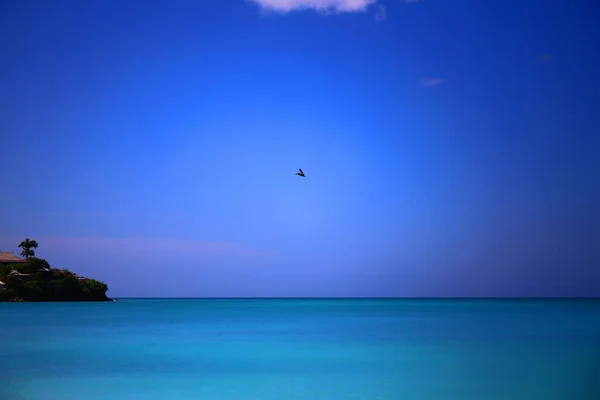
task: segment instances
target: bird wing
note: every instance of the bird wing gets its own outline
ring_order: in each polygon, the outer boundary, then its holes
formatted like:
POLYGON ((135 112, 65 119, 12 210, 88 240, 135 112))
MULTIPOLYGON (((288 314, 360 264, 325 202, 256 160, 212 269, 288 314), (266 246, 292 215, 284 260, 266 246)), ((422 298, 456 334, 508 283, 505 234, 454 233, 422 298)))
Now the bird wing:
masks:
POLYGON ((302 174, 304 174, 302 170, 303 169, 299 169, 299 173, 302 174))

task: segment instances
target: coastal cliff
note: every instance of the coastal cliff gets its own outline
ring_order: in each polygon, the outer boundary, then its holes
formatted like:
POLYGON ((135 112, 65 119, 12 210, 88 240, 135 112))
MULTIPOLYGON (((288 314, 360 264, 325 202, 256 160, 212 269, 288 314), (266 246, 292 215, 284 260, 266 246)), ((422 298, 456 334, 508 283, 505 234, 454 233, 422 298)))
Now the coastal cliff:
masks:
POLYGON ((29 256, 27 260, 17 260, 20 262, 0 264, 0 301, 113 301, 105 295, 109 287, 104 283, 94 279, 79 276, 69 270, 52 268, 46 260, 29 256))

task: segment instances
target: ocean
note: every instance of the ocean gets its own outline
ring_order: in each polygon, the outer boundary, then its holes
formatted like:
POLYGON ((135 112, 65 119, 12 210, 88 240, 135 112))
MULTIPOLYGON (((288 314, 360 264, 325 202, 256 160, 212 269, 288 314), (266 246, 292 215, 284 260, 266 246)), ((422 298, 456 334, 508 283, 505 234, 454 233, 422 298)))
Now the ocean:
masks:
POLYGON ((179 399, 212 400, 575 400, 600 400, 600 300, 578 300, 288 299, 123 299, 113 303, 0 303, 0 400, 175 400, 179 399))

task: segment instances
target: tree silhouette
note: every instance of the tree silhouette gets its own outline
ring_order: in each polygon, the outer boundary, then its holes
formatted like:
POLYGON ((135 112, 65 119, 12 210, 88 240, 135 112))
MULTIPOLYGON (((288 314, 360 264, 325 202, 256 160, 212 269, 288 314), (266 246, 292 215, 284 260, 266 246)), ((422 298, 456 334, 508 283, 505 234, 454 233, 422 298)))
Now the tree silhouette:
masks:
POLYGON ((35 256, 34 248, 38 248, 38 244, 35 240, 31 240, 27 237, 25 240, 20 243, 18 247, 22 248, 22 252, 19 254, 22 256, 27 260, 31 257, 35 256))

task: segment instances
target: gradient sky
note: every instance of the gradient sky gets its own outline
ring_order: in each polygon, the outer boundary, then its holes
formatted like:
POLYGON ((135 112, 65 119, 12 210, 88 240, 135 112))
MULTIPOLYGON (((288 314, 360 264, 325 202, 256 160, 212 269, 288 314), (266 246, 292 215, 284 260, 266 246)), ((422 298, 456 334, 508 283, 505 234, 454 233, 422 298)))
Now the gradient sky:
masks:
POLYGON ((600 78, 600 7, 592 0, 523 1, 371 0, 164 0, 6 0, 0 3, 0 118, 2 189, 0 200, 0 250, 20 252, 16 245, 27 236, 39 242, 37 254, 53 265, 106 281, 111 296, 509 296, 600 295, 600 78), (301 167, 307 178, 293 175, 301 167))

